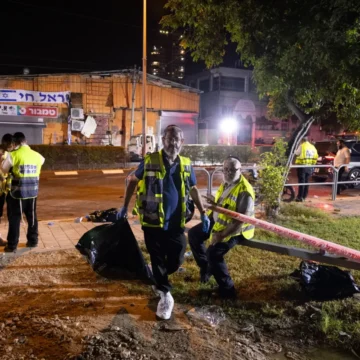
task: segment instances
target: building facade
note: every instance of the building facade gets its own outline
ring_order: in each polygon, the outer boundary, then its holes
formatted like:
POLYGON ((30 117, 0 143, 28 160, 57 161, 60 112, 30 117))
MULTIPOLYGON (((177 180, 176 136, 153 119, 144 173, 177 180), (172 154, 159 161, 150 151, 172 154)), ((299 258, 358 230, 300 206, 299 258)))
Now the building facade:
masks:
MULTIPOLYGON (((266 117, 267 113, 267 99, 259 99, 255 85, 252 79, 252 70, 222 67, 218 67, 185 78, 185 84, 201 90, 199 130, 199 142, 213 144, 225 143, 236 144, 271 144, 274 138, 281 138, 288 139, 296 128, 299 121, 290 119, 286 120, 270 120, 266 117)), ((325 134, 321 130, 320 124, 313 124, 310 130, 310 137, 315 141, 324 140, 325 134)))
POLYGON ((159 30, 159 34, 151 47, 149 59, 150 74, 157 76, 177 82, 182 81, 184 77, 185 69, 185 51, 180 45, 182 35, 178 33, 171 33, 166 30, 159 30))
MULTIPOLYGON (((0 76, 0 135, 21 131, 25 133, 30 144, 57 144, 72 143, 95 145, 109 145, 126 146, 131 136, 142 133, 142 107, 141 96, 142 92, 141 73, 137 73, 134 80, 134 70, 121 70, 123 71, 98 72, 75 74, 0 76)), ((147 133, 155 133, 161 121, 175 123, 193 128, 189 132, 188 143, 197 142, 197 120, 199 112, 199 91, 155 76, 147 75, 147 133)))

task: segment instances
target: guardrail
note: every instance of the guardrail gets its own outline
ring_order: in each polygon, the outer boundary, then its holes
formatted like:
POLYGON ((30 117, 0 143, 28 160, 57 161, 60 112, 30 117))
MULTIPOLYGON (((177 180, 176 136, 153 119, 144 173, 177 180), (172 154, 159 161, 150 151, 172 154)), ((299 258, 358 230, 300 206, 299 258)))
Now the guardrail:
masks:
MULTIPOLYGON (((332 165, 316 165, 312 166, 306 165, 292 165, 289 169, 296 168, 331 168, 334 174, 333 181, 324 183, 322 182, 296 183, 285 183, 285 186, 301 186, 305 185, 312 186, 317 186, 332 185, 332 189, 331 194, 332 200, 336 200, 337 190, 337 185, 348 184, 360 184, 360 181, 357 180, 339 181, 338 177, 339 171, 342 167, 346 167, 348 165, 341 165, 338 169, 332 165)), ((217 173, 222 172, 222 167, 216 167, 210 171, 203 167, 194 167, 194 171, 199 172, 205 172, 207 179, 207 191, 211 194, 213 190, 213 185, 214 177, 217 173)), ((243 170, 252 170, 259 171, 261 168, 257 166, 242 166, 241 169, 243 170)), ((126 188, 128 184, 128 177, 134 174, 136 170, 133 170, 126 176, 125 181, 126 188)))

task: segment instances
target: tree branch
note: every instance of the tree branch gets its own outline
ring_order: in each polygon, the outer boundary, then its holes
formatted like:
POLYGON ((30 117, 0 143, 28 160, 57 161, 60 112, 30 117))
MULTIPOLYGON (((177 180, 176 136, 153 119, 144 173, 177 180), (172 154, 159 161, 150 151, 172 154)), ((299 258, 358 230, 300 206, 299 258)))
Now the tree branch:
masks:
POLYGON ((286 103, 291 112, 296 115, 301 122, 302 123, 306 122, 309 117, 309 116, 302 111, 294 102, 291 97, 290 92, 289 90, 286 96, 286 103))

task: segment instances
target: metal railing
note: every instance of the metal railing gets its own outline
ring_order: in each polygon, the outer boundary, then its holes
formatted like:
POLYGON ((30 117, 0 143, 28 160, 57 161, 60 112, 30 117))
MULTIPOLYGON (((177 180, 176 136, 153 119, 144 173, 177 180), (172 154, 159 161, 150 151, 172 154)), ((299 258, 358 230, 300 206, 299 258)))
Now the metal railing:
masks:
MULTIPOLYGON (((306 185, 311 186, 317 186, 332 185, 331 197, 332 195, 332 200, 336 200, 337 190, 337 185, 348 184, 360 184, 360 180, 355 180, 339 181, 338 177, 339 171, 342 167, 346 167, 348 165, 342 165, 337 168, 332 165, 296 165, 292 165, 289 169, 296 168, 331 168, 333 171, 333 181, 329 182, 319 182, 297 183, 285 183, 285 186, 302 186, 306 185)), ((208 170, 202 167, 194 167, 194 171, 199 172, 205 172, 207 179, 207 190, 210 195, 213 190, 213 185, 214 177, 217 173, 222 172, 222 167, 215 167, 212 171, 208 171, 208 170)), ((261 168, 257 166, 242 166, 241 169, 244 170, 248 170, 259 171, 261 168)), ((128 185, 128 178, 136 172, 133 169, 125 178, 125 187, 129 186, 128 185)))

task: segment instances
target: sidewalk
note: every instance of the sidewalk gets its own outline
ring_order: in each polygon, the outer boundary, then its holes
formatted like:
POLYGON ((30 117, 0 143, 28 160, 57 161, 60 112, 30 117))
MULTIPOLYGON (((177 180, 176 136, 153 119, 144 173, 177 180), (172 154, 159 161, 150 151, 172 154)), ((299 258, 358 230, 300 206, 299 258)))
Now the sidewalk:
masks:
MULTIPOLYGON (((21 224, 20 238, 17 253, 21 253, 26 250, 33 252, 39 252, 51 250, 67 249, 74 248, 81 236, 86 232, 96 226, 103 225, 100 223, 85 222, 77 223, 73 222, 69 221, 39 221, 39 246, 30 250, 30 248, 26 248, 26 238, 27 224, 21 224)), ((136 217, 129 218, 129 223, 135 236, 138 241, 144 241, 143 233, 139 221, 136 217)), ((6 239, 8 228, 8 223, 4 218, 3 221, 0 225, 0 233, 3 239, 6 239)), ((194 216, 193 220, 186 224, 186 230, 188 230, 199 222, 197 216, 194 216)), ((4 255, 9 253, 4 253, 4 247, 0 247, 0 254, 4 255)))
MULTIPOLYGON (((39 244, 37 248, 30 249, 25 247, 26 241, 26 236, 27 224, 21 224, 20 239, 17 254, 27 251, 38 252, 51 250, 68 249, 74 248, 78 241, 84 233, 96 226, 103 225, 100 223, 84 222, 76 223, 70 218, 65 220, 43 221, 39 221, 39 244)), ((340 195, 334 203, 329 197, 312 197, 302 204, 306 206, 320 209, 327 212, 336 212, 340 215, 355 216, 359 214, 360 204, 360 196, 357 194, 352 194, 348 195, 340 195)), ((137 217, 129 217, 129 223, 135 236, 138 241, 143 241, 144 239, 140 224, 137 217)), ((8 228, 7 220, 5 218, 0 225, 0 233, 3 239, 6 239, 8 228)), ((192 220, 186 224, 186 232, 192 227, 200 222, 197 210, 192 220)), ((5 255, 2 247, 0 247, 0 254, 5 255)))

